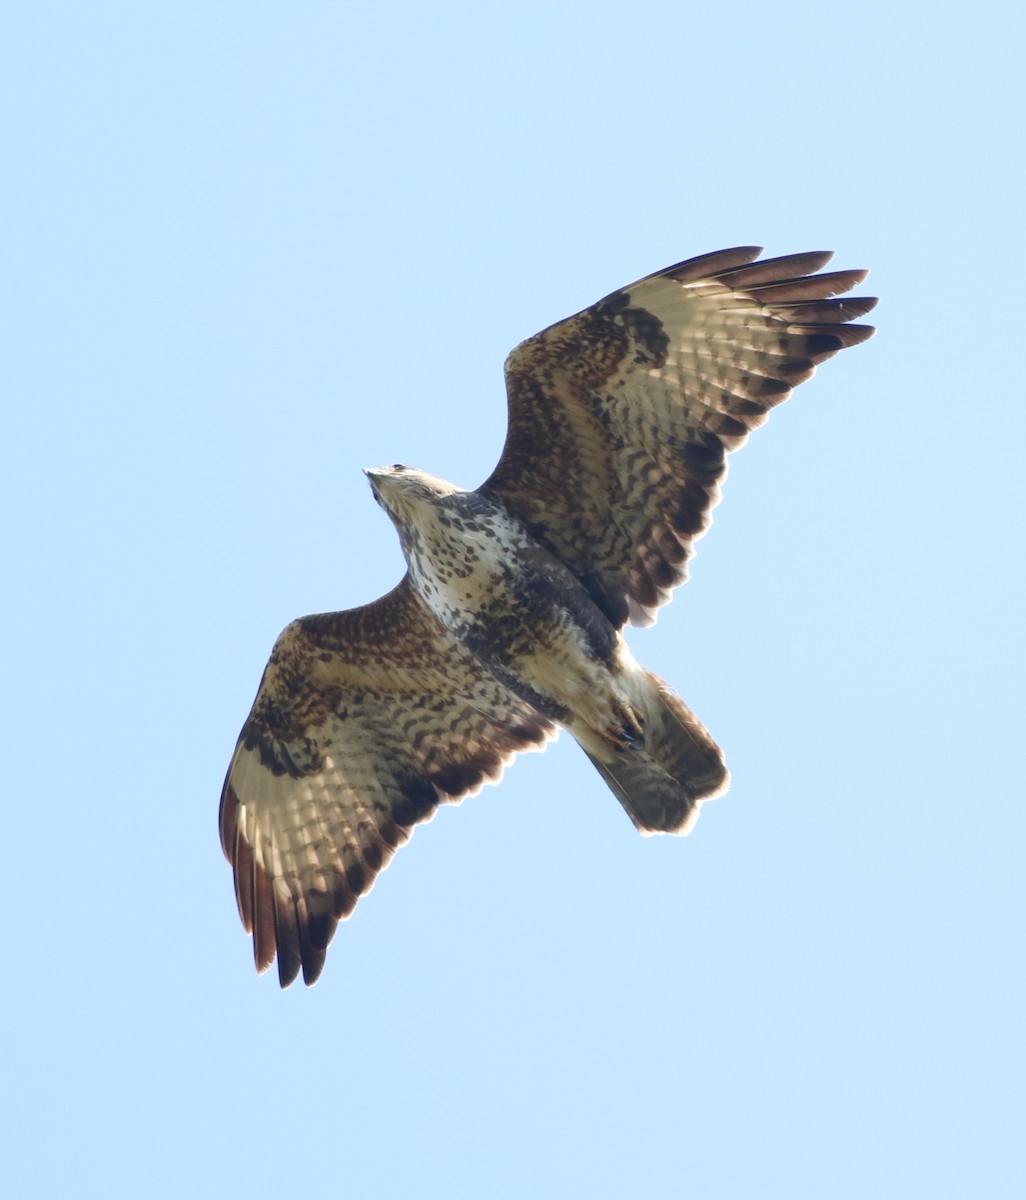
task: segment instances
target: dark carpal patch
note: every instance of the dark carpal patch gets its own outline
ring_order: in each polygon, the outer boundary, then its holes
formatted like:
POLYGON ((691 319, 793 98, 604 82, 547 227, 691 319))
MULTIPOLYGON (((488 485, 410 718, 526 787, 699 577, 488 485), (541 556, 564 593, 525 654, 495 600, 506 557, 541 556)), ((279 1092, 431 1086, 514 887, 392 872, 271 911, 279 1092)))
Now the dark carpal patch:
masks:
POLYGON ((629 348, 631 366, 657 367, 664 366, 670 346, 670 339, 662 323, 656 315, 645 308, 632 305, 630 293, 618 292, 596 306, 596 311, 612 320, 614 325, 622 326, 627 332, 628 338, 624 348, 629 348))

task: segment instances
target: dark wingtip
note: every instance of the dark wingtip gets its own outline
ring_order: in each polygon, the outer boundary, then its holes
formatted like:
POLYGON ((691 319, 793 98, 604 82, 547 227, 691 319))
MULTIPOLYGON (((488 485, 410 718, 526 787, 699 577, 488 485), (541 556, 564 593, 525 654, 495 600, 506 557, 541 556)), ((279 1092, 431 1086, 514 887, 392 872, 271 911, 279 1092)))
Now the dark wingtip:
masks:
POLYGON ((718 281, 734 288, 745 289, 806 276, 820 270, 833 259, 834 251, 811 251, 770 258, 740 266, 717 271, 715 276, 718 281))
POLYGON ((713 275, 752 263, 764 251, 762 246, 740 246, 712 252, 690 258, 658 272, 657 276, 670 278, 677 282, 683 283, 708 278, 713 275))

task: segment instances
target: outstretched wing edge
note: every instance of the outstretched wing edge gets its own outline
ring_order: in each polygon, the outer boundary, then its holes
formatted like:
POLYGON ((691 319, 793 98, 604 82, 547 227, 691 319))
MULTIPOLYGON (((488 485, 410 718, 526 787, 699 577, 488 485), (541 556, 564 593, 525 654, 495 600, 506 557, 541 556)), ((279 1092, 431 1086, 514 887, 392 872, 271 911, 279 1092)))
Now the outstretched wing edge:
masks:
POLYGON ((286 987, 302 972, 307 985, 317 980, 338 921, 347 917, 418 823, 431 819, 439 804, 455 802, 497 779, 516 753, 540 748, 556 733, 552 724, 498 682, 444 630, 405 580, 375 603, 344 612, 303 618, 290 624, 277 640, 227 773, 218 814, 222 847, 233 868, 238 909, 245 929, 252 934, 256 968, 263 972, 277 956, 280 985, 286 987))
POLYGON ((650 275, 519 344, 506 361, 509 429, 500 461, 481 489, 509 507, 574 570, 613 624, 650 625, 676 586, 686 580, 695 543, 708 528, 727 469, 726 456, 829 357, 872 336, 873 327, 849 323, 876 306, 873 297, 834 298, 865 279, 865 270, 821 272, 833 254, 812 252, 756 261, 760 247, 740 247, 699 256, 650 275))

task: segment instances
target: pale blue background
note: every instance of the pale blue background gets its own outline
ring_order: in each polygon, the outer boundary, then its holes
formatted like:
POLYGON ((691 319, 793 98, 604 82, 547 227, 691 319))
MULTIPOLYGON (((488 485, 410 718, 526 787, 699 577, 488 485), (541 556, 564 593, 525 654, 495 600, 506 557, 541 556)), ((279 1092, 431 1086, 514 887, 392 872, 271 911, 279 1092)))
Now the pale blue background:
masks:
POLYGON ((1018 4, 207 4, 34 4, 5 20, 0 82, 6 124, 2 288, 6 556, 1 1163, 11 1197, 383 1196, 1008 1197, 1023 1195, 1023 507, 1023 221, 1021 44, 1018 4), (640 839, 571 740, 519 762, 502 783, 422 829, 335 939, 323 980, 311 991, 255 976, 215 832, 221 777, 275 635, 294 615, 371 600, 400 576, 399 547, 359 468, 400 459, 474 486, 492 469, 504 432, 501 362, 515 342, 637 277, 685 256, 752 240, 777 253, 834 246, 840 266, 871 266, 880 334, 826 366, 738 457, 691 584, 632 647, 683 693, 727 749, 735 785, 686 839, 640 839))

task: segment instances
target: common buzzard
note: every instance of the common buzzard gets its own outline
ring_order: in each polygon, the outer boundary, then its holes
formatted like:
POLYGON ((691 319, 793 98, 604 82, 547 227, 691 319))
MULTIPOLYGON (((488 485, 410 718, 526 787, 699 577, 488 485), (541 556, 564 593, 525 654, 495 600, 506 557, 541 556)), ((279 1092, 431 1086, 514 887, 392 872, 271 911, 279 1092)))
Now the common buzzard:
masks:
POLYGON ((742 247, 700 256, 652 275, 523 342, 507 359, 508 431, 502 457, 488 480, 471 492, 401 464, 367 471, 374 494, 396 526, 409 569, 394 591, 361 608, 297 619, 278 637, 228 770, 219 810, 222 847, 234 870, 237 904, 261 971, 277 956, 280 985, 318 979, 333 932, 419 821, 497 778, 516 752, 540 749, 560 725, 577 740, 641 832, 686 832, 702 803, 725 790, 728 777, 720 750, 694 715, 663 681, 636 663, 619 632, 626 623, 647 626, 687 574, 687 563, 719 497, 727 456, 826 358, 871 336, 872 327, 848 324, 874 307, 871 298, 833 299, 865 279, 861 269, 820 273, 832 255, 816 252, 758 261, 759 248, 742 247))

